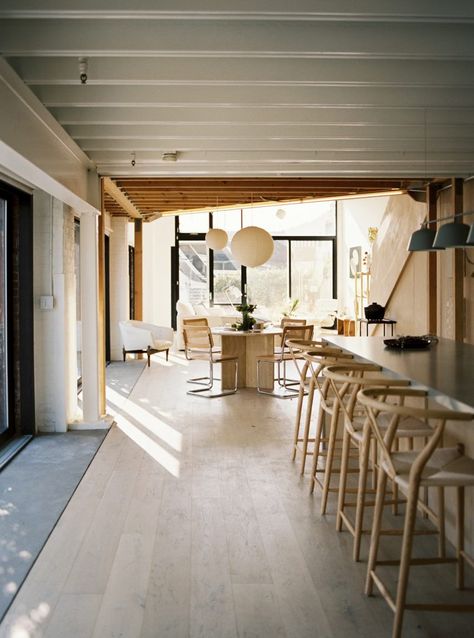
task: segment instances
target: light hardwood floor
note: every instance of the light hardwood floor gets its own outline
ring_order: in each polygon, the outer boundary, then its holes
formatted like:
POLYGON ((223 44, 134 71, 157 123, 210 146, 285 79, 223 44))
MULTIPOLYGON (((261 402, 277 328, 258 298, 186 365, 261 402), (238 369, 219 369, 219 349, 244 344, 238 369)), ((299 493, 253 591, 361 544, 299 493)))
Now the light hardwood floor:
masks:
MULTIPOLYGON (((319 516, 319 495, 308 496, 308 480, 299 480, 299 465, 289 461, 295 402, 257 395, 255 390, 242 390, 235 395, 211 400, 185 395, 188 363, 174 354, 167 365, 161 356, 154 356, 127 399, 116 385, 108 393, 110 411, 115 414, 117 423, 108 435, 15 600, 0 629, 0 638, 140 638, 345 638, 360 637, 389 638, 393 616, 379 596, 369 599, 362 594, 366 563, 354 564, 351 559, 352 537, 347 533, 336 533, 333 500, 326 517, 319 516)), ((411 637, 472 636, 473 616, 406 613, 405 635, 411 637)), ((429 594, 440 595, 439 582, 453 593, 453 581, 443 582, 445 572, 433 571, 424 579, 429 594)), ((199 365, 192 362, 191 376, 196 376, 199 365)), ((416 596, 422 591, 417 585, 413 590, 416 596)))

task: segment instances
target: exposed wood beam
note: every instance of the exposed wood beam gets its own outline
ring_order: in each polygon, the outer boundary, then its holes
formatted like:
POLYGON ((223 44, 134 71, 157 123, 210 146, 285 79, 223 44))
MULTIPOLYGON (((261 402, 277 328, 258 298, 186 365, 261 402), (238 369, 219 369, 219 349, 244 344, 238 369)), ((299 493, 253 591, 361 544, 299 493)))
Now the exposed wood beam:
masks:
POLYGON ((134 223, 134 300, 135 320, 143 320, 143 225, 142 220, 136 219, 134 223))
POLYGON ((104 192, 106 193, 116 201, 119 206, 133 218, 140 219, 142 218, 142 214, 136 207, 112 180, 107 177, 102 178, 104 192))

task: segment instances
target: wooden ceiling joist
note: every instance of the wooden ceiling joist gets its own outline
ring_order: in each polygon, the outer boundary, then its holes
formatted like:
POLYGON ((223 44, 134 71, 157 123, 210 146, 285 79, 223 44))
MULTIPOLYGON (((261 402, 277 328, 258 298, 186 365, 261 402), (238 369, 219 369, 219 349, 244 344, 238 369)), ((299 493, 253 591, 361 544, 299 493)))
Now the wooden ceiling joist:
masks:
POLYGON ((105 190, 111 197, 114 192, 116 204, 111 207, 112 214, 125 214, 119 211, 115 212, 117 206, 121 207, 124 199, 133 205, 146 222, 162 214, 176 213, 253 205, 279 203, 287 203, 322 198, 334 198, 355 195, 361 196, 397 190, 405 190, 414 184, 420 185, 423 180, 348 178, 273 178, 203 178, 199 177, 179 178, 160 178, 139 177, 109 179, 105 190), (110 183, 114 184, 115 189, 111 188, 110 183))
POLYGON ((130 217, 138 219, 142 219, 143 217, 140 210, 137 207, 117 185, 113 180, 105 176, 103 179, 104 192, 106 196, 104 199, 106 210, 113 215, 121 215, 125 214, 130 217), (110 199, 116 203, 117 207, 111 204, 110 199), (121 212, 114 212, 118 206, 121 212))

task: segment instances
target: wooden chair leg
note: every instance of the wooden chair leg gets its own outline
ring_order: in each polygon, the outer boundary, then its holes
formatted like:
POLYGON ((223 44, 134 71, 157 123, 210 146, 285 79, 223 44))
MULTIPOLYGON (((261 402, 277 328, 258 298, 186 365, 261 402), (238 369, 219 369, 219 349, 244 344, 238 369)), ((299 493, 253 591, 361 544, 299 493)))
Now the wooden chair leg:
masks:
POLYGON ((149 348, 147 351, 147 364, 149 368, 150 366, 150 360, 151 356, 149 348))
POLYGON ((307 455, 309 434, 310 430, 313 404, 315 388, 315 382, 311 378, 306 405, 307 406, 306 411, 305 425, 304 427, 302 447, 302 459, 301 464, 300 475, 304 475, 306 462, 307 455))
POLYGON ((314 491, 316 480, 320 450, 322 433, 324 425, 325 413, 321 405, 318 411, 318 415, 316 428, 314 445, 313 452, 312 472, 311 476, 311 480, 310 493, 312 494, 314 491))
POLYGON ((373 583, 372 572, 375 570, 377 559, 381 528, 387 480, 387 475, 380 468, 378 474, 376 501, 374 513, 367 571, 367 576, 365 590, 366 595, 370 596, 373 592, 373 583))
POLYGON ((457 563, 457 589, 464 589, 464 558, 463 554, 464 550, 464 534, 465 512, 464 487, 462 486, 457 488, 457 563))
POLYGON ((338 502, 336 524, 336 529, 339 533, 342 528, 342 517, 341 515, 344 510, 346 492, 347 482, 347 471, 349 459, 350 441, 350 436, 348 431, 344 427, 341 461, 340 477, 339 482, 338 502))
POLYGON ((418 486, 412 485, 409 487, 406 508, 404 530, 402 540, 402 548, 397 591, 395 615, 392 634, 392 638, 401 638, 403 618, 406 600, 413 541, 413 534, 415 526, 417 510, 418 492, 418 486))
POLYGON ((445 508, 444 487, 437 487, 438 503, 438 528, 439 532, 438 541, 438 555, 443 558, 446 557, 446 546, 445 523, 445 508))
MULTIPOLYGON (((365 505, 365 499, 367 484, 367 480, 371 442, 370 433, 366 427, 360 453, 360 461, 359 478, 357 494, 357 501, 355 517, 353 553, 353 561, 360 561, 360 550, 363 527, 363 521, 365 505)), ((375 466, 372 471, 375 475, 375 466)))
POLYGON ((124 348, 123 349, 123 359, 124 363, 126 359, 126 352, 124 348))
POLYGON ((336 442, 339 416, 339 405, 336 400, 334 403, 330 427, 328 447, 326 459, 326 465, 325 469, 321 505, 321 514, 323 515, 326 513, 327 503, 331 479, 333 462, 336 442))
MULTIPOLYGON (((291 460, 295 461, 300 430, 304 397, 305 392, 304 385, 304 381, 302 380, 299 391, 294 434, 293 447, 291 460)), ((309 365, 306 361, 303 368, 302 379, 305 379, 309 365)), ((310 381, 310 388, 311 384, 312 379, 310 381)))
POLYGON ((169 357, 169 350, 166 350, 166 361, 168 361, 169 357))

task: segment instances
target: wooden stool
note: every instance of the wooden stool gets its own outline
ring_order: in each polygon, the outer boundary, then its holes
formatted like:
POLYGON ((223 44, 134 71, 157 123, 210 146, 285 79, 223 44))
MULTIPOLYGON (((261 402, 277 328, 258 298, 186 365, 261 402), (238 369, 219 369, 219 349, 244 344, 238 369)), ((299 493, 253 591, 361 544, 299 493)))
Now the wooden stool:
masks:
MULTIPOLYGON (((292 460, 295 460, 297 452, 302 452, 301 475, 304 473, 307 454, 313 454, 313 450, 308 450, 308 443, 314 443, 315 439, 309 438, 312 412, 315 390, 321 371, 325 366, 336 362, 339 358, 352 359, 352 355, 344 353, 340 348, 328 346, 324 341, 316 341, 303 343, 299 342, 295 346, 292 341, 287 341, 290 351, 296 351, 298 355, 303 357, 305 363, 300 371, 300 382, 292 452, 292 460), (307 406, 303 436, 300 436, 303 403, 303 399, 307 393, 307 406), (306 383, 309 371, 310 375, 309 387, 306 394, 306 383), (302 444, 301 450, 298 444, 302 444)), ((319 413, 318 418, 323 419, 323 415, 319 413)))
MULTIPOLYGON (((438 448, 447 420, 466 421, 472 420, 474 414, 439 408, 414 408, 404 404, 406 397, 426 397, 426 391, 409 388, 399 389, 389 388, 383 390, 385 401, 380 400, 380 389, 364 389, 359 392, 358 401, 366 407, 373 436, 377 439, 381 455, 381 459, 367 573, 366 594, 371 595, 375 584, 395 614, 391 638, 401 638, 404 609, 460 611, 474 611, 474 605, 432 604, 411 604, 406 601, 410 566, 452 562, 457 563, 457 588, 464 589, 464 566, 467 561, 474 568, 474 560, 464 552, 464 487, 474 485, 474 460, 463 455, 461 446, 454 448, 438 448), (412 551, 419 491, 422 486, 442 488, 449 486, 457 488, 457 537, 456 558, 450 559, 445 557, 417 559, 412 558, 412 551), (397 594, 394 600, 376 570, 378 565, 393 565, 394 561, 377 561, 386 486, 388 478, 397 483, 407 495, 407 499, 400 561, 395 562, 399 565, 397 594), (432 425, 432 434, 420 450, 404 452, 393 451, 392 446, 398 428, 403 417, 412 417, 423 420, 432 425), (389 424, 385 431, 380 426, 380 421, 386 414, 389 418, 389 424)), ((441 524, 444 528, 444 512, 440 511, 441 524)))
MULTIPOLYGON (((353 551, 353 559, 358 562, 360 555, 360 547, 363 530, 364 507, 375 504, 366 501, 367 494, 375 492, 367 488, 367 481, 371 443, 376 443, 370 435, 370 428, 365 409, 357 400, 357 394, 361 388, 374 387, 382 388, 395 387, 408 387, 411 381, 381 375, 382 368, 374 363, 353 363, 328 366, 322 374, 330 380, 335 395, 337 396, 344 419, 344 426, 338 498, 336 529, 341 532, 343 522, 354 538, 353 551), (359 457, 359 477, 357 489, 347 488, 347 478, 349 466, 349 455, 351 443, 357 449, 359 457), (347 515, 345 507, 356 507, 354 524, 347 515), (356 493, 356 502, 346 502, 346 495, 351 492, 356 493)), ((430 436, 432 432, 425 422, 411 417, 405 417, 396 434, 397 439, 406 439, 411 450, 413 448, 413 438, 430 436)), ((323 492, 327 495, 331 479, 330 472, 325 472, 323 492)), ((394 500, 385 501, 386 504, 398 505, 398 493, 394 489, 394 500)), ((372 472, 375 472, 376 458, 376 448, 373 444, 372 472)))
POLYGON ((326 464, 331 463, 334 451, 336 440, 330 441, 325 432, 326 425, 325 419, 328 414, 332 419, 338 419, 338 406, 328 380, 322 380, 321 374, 324 368, 341 360, 353 360, 353 355, 332 349, 307 353, 304 357, 309 363, 309 369, 311 373, 311 378, 308 393, 307 407, 303 440, 303 456, 301 474, 304 474, 306 455, 313 454, 312 474, 310 492, 313 493, 315 484, 322 485, 317 476, 318 470, 318 461, 320 457, 326 457, 326 464), (315 390, 318 389, 319 403, 318 415, 316 423, 316 430, 314 439, 309 439, 309 434, 315 390), (308 442, 314 442, 313 449, 308 452, 308 442))

